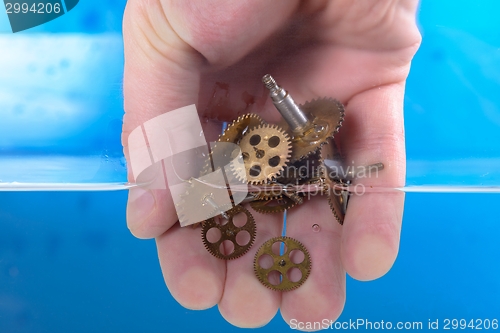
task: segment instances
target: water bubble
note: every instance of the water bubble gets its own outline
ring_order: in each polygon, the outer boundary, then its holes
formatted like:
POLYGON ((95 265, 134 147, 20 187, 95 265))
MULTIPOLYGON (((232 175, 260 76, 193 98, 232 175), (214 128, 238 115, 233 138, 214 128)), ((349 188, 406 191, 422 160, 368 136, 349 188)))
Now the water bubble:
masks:
POLYGON ((321 231, 321 227, 317 224, 313 224, 312 227, 313 232, 319 232, 321 231))

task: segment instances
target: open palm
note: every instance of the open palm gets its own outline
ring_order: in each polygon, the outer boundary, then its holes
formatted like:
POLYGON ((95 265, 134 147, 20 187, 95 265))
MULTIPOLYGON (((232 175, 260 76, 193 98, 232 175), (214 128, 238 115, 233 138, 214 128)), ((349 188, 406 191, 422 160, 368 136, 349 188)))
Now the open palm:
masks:
MULTIPOLYGON (((360 166, 382 161, 386 168, 375 178, 363 179, 364 185, 399 186, 404 184, 405 166, 403 112, 403 94, 411 60, 420 43, 420 35, 415 23, 416 0, 391 1, 387 0, 355 1, 348 0, 316 1, 191 1, 129 0, 124 16, 125 72, 124 81, 125 113, 122 139, 126 156, 128 134, 140 124, 165 112, 195 103, 202 118, 229 121, 243 113, 256 112, 268 121, 276 121, 279 116, 260 81, 263 74, 270 73, 290 92, 298 103, 319 97, 334 97, 346 105, 346 118, 339 137, 346 161, 360 166)), ((202 309, 218 304, 221 314, 232 324, 244 327, 260 326, 270 321, 280 307, 285 320, 309 321, 334 320, 340 315, 345 301, 345 272, 359 280, 371 280, 384 275, 391 267, 397 255, 404 200, 404 194, 369 193, 351 198, 343 227, 337 224, 325 199, 318 196, 288 213, 287 234, 303 243, 312 255, 313 267, 308 280, 298 289, 285 293, 270 291, 256 279, 253 272, 253 257, 260 244, 281 233, 281 216, 254 214, 258 230, 255 243, 248 253, 236 260, 225 262, 210 255, 202 245, 199 229, 180 228, 169 191, 135 189, 130 192, 127 213, 128 227, 139 238, 156 238, 159 258, 167 286, 177 301, 187 308, 202 309), (322 231, 313 233, 311 226, 318 223, 322 231)), ((208 141, 213 141, 220 132, 220 122, 202 121, 208 141)))

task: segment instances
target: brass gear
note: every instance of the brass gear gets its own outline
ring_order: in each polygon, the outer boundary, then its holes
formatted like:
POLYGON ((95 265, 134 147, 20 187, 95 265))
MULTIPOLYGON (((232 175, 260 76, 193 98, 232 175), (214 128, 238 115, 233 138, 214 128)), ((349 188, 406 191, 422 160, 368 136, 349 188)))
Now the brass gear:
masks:
POLYGON ((288 134, 276 125, 272 125, 264 124, 250 130, 242 137, 239 143, 243 157, 243 162, 239 166, 231 165, 233 171, 237 178, 241 180, 247 179, 248 183, 256 185, 265 183, 275 178, 283 169, 289 160, 291 153, 291 142, 288 134))
MULTIPOLYGON (((203 222, 202 227, 202 239, 206 249, 213 255, 219 259, 230 260, 237 258, 245 254, 252 246, 256 236, 256 225, 252 214, 242 206, 238 205, 224 212, 226 213, 228 218, 227 223, 223 224, 218 223, 214 217, 211 218, 203 222), (247 244, 242 245, 238 244, 236 237, 239 232, 244 231, 250 233, 250 239, 247 244), (244 213, 248 219, 243 226, 239 227, 234 224, 233 219, 238 213, 244 213), (211 243, 207 238, 207 233, 213 228, 218 229, 221 235, 217 241, 211 243), (221 248, 225 240, 229 240, 233 243, 234 249, 231 253, 227 254, 221 248)), ((226 210, 223 206, 220 210, 226 210)), ((222 216, 220 218, 224 219, 222 216)))
POLYGON ((345 210, 349 196, 349 192, 346 190, 337 189, 336 186, 348 185, 347 180, 341 180, 338 176, 334 177, 330 173, 325 165, 325 160, 334 160, 341 161, 342 159, 340 152, 333 139, 328 139, 325 145, 322 146, 320 150, 320 156, 324 178, 329 205, 338 223, 343 225, 345 216, 345 210))
MULTIPOLYGON (((216 151, 218 155, 227 154, 223 150, 227 150, 226 146, 222 146, 222 148, 218 150, 217 142, 230 143, 238 144, 242 136, 249 130, 260 125, 266 124, 258 114, 248 113, 240 116, 229 124, 227 126, 223 133, 219 137, 217 141, 214 145, 201 172, 201 175, 205 175, 210 172, 214 171, 212 167, 212 160, 213 152, 216 151)), ((232 152, 228 152, 229 154, 232 152)))
POLYGON ((283 291, 289 291, 297 288, 307 280, 311 270, 311 259, 306 247, 293 238, 283 236, 273 238, 265 242, 258 250, 254 259, 254 272, 261 283, 272 290, 283 291), (273 244, 278 242, 282 242, 285 244, 286 250, 283 255, 278 255, 273 252, 273 244), (294 263, 292 258, 290 257, 290 253, 296 249, 304 254, 303 260, 299 263, 294 263), (268 268, 263 268, 259 262, 261 258, 266 255, 271 256, 273 264, 268 268), (301 274, 301 278, 293 282, 289 275, 292 268, 297 268, 301 274), (281 279, 274 283, 270 281, 269 274, 274 271, 276 271, 281 275, 281 279))
MULTIPOLYGON (((345 112, 343 104, 336 100, 329 98, 311 100, 300 106, 300 108, 307 116, 311 124, 302 135, 294 137, 292 141, 292 154, 291 161, 293 162, 304 158, 316 152, 326 142, 328 138, 332 138, 339 130, 344 120, 345 112)), ((279 123, 281 127, 290 132, 288 124, 284 120, 279 123)))
POLYGON ((250 113, 249 114, 245 114, 239 117, 227 126, 223 133, 219 137, 218 142, 225 142, 238 143, 241 138, 247 131, 252 129, 260 125, 264 125, 265 123, 260 116, 256 114, 250 113))
POLYGON ((331 209, 337 221, 340 225, 343 225, 345 216, 345 208, 349 197, 349 193, 348 191, 336 188, 336 186, 340 186, 347 185, 339 182, 335 182, 327 180, 327 192, 328 202, 331 209))
POLYGON ((271 198, 268 200, 261 200, 250 202, 250 206, 257 212, 267 214, 284 212, 285 210, 293 208, 296 204, 296 202, 286 196, 282 196, 277 198, 271 198))

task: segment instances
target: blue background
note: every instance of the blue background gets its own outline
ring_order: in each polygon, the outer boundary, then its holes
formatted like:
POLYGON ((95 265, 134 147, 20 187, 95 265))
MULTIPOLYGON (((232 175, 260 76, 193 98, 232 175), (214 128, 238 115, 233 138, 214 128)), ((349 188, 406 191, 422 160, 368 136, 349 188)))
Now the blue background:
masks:
MULTIPOLYGON (((182 330, 214 332, 239 330, 224 322, 216 308, 201 312, 185 310, 173 300, 164 284, 157 260, 154 242, 134 239, 127 231, 124 216, 127 192, 63 192, 0 193, 0 332, 166 332, 182 330)), ((381 279, 366 284, 348 279, 346 307, 339 321, 362 318, 372 321, 420 321, 452 319, 500 318, 500 259, 499 194, 407 194, 400 253, 392 270, 381 279)), ((423 44, 414 61, 408 84, 405 108, 408 160, 413 161, 498 159, 500 155, 500 93, 500 25, 496 16, 500 11, 500 3, 496 1, 480 1, 474 8, 467 1, 441 1, 423 0, 419 15, 423 44)), ((66 64, 63 57, 46 68, 38 63, 35 69, 48 76, 70 67, 84 79, 85 72, 98 73, 106 68, 108 75, 97 76, 98 84, 83 80, 81 85, 63 91, 69 104, 87 109, 90 95, 95 110, 107 109, 105 113, 96 112, 88 121, 96 125, 88 130, 75 130, 76 134, 54 148, 60 153, 77 150, 90 154, 120 155, 119 122, 122 112, 120 87, 123 62, 120 43, 102 51, 103 35, 111 43, 119 38, 124 3, 120 1, 81 1, 69 14, 22 34, 23 38, 36 37, 38 33, 56 33, 90 39, 89 54, 96 54, 93 59, 66 64)), ((35 154, 60 142, 61 138, 47 137, 38 146, 26 145, 4 130, 0 136, 0 152, 6 156, 13 150, 35 154)), ((0 123, 20 114, 4 110, 21 110, 0 97, 0 123)), ((278 314, 271 323, 259 331, 275 332, 288 329, 278 314)), ((11 34, 6 15, 0 15, 0 38, 22 38, 11 34)), ((0 79, 1 90, 10 88, 0 79)))

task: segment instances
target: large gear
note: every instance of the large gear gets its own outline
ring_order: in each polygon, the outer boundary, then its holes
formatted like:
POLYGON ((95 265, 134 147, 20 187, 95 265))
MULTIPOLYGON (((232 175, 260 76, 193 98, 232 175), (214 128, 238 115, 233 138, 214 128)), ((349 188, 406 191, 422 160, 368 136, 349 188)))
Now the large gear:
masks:
MULTIPOLYGON (((299 107, 307 115, 310 120, 310 126, 300 135, 295 135, 292 141, 292 153, 291 162, 297 161, 317 152, 320 147, 325 144, 328 138, 332 138, 339 130, 342 125, 344 119, 345 113, 343 104, 336 100, 329 98, 310 100, 299 107)), ((288 124, 284 120, 279 123, 285 130, 289 131, 288 124)))
POLYGON ((254 272, 261 283, 272 290, 281 291, 289 291, 297 288, 307 280, 311 270, 311 259, 306 247, 293 238, 283 236, 273 238, 265 242, 258 250, 254 259, 254 272), (274 243, 284 243, 285 249, 284 253, 276 253, 279 249, 274 243), (303 253, 303 259, 300 261, 300 253, 303 253), (277 272, 278 277, 270 275, 277 272), (300 277, 294 275, 298 274, 297 269, 300 273, 300 277), (265 265, 267 259, 272 259, 267 262, 268 265, 265 265), (264 258, 269 255, 272 258, 264 258))
MULTIPOLYGON (((252 215, 248 210, 243 207, 238 205, 226 211, 227 219, 227 223, 218 223, 216 218, 214 216, 202 223, 202 240, 207 250, 213 255, 218 258, 226 260, 231 260, 239 257, 245 254, 252 246, 256 236, 256 225, 252 215), (239 244, 238 242, 237 235, 243 231, 249 232, 250 240, 245 244, 239 244), (234 220, 235 216, 241 213, 246 214, 246 221, 244 225, 240 226, 235 225, 234 220), (213 228, 217 229, 220 234, 220 238, 211 242, 207 237, 208 232, 213 228), (226 240, 231 242, 233 246, 233 250, 229 253, 226 253, 223 244, 226 240)), ((228 207, 222 207, 215 213, 223 211, 228 207)), ((219 219, 225 219, 222 215, 219 219)))
POLYGON ((243 163, 237 165, 233 163, 231 167, 237 178, 241 180, 246 179, 249 184, 263 184, 275 178, 283 169, 289 160, 291 152, 291 143, 288 134, 276 125, 272 125, 264 124, 250 130, 240 139, 240 146, 243 157, 243 163))

